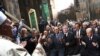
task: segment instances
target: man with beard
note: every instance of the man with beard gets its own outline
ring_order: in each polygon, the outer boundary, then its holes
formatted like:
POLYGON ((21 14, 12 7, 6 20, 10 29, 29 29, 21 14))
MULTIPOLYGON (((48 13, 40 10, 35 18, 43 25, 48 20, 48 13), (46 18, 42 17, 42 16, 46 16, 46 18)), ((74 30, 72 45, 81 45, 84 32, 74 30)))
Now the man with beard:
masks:
POLYGON ((22 47, 18 45, 14 44, 11 40, 12 40, 11 36, 12 38, 12 30, 11 32, 12 28, 11 26, 12 24, 11 20, 7 18, 7 17, 4 13, 0 11, 0 56, 30 56, 28 52, 22 47))

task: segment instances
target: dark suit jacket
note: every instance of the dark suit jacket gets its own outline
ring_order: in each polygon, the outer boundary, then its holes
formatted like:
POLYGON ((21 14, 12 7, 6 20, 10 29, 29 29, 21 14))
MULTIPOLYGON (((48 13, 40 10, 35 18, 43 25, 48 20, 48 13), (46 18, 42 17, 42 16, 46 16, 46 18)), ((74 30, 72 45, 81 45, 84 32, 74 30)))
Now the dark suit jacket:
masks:
MULTIPOLYGON (((82 29, 80 29, 80 33, 81 37, 84 36, 86 36, 86 30, 82 29)), ((73 32, 75 37, 76 35, 76 31, 78 30, 74 30, 73 32)))
MULTIPOLYGON (((74 30, 73 33, 76 40, 76 45, 75 49, 74 54, 79 54, 80 53, 82 48, 80 44, 80 38, 79 40, 76 36, 76 30, 74 30)), ((81 38, 85 36, 86 34, 85 30, 81 29, 80 30, 80 36, 81 38)))
POLYGON ((68 32, 68 33, 67 37, 63 32, 62 35, 63 33, 63 38, 66 45, 67 41, 69 44, 68 46, 73 47, 75 44, 75 40, 74 36, 72 32, 68 32))
POLYGON ((67 36, 63 33, 62 32, 63 36, 63 37, 65 45, 65 52, 67 55, 71 55, 74 54, 75 50, 74 52, 76 44, 76 38, 75 40, 74 36, 72 32, 68 32, 67 36), (69 43, 68 47, 67 45, 66 47, 66 43, 69 43))
POLYGON ((94 47, 92 43, 93 42, 95 42, 99 44, 99 40, 100 40, 98 36, 94 35, 93 36, 91 40, 88 40, 90 39, 86 36, 81 38, 83 39, 80 39, 86 43, 86 46, 83 46, 83 48, 82 53, 81 51, 82 56, 100 56, 99 53, 99 49, 98 48, 100 47, 94 47))
POLYGON ((96 32, 95 33, 95 28, 93 28, 94 35, 95 34, 100 36, 100 26, 99 26, 97 27, 96 27, 98 31, 96 32))

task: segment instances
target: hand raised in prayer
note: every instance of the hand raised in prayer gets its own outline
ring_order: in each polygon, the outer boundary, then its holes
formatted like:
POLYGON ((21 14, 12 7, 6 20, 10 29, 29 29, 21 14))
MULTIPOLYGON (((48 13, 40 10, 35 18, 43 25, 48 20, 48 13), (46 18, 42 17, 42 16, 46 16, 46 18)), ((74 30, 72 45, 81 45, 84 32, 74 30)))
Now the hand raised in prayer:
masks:
POLYGON ((81 41, 82 45, 86 46, 86 44, 83 40, 82 43, 81 41))
POLYGON ((92 42, 92 44, 94 47, 98 47, 98 43, 94 42, 92 42))
POLYGON ((25 47, 27 45, 27 41, 22 41, 20 44, 20 46, 25 47))

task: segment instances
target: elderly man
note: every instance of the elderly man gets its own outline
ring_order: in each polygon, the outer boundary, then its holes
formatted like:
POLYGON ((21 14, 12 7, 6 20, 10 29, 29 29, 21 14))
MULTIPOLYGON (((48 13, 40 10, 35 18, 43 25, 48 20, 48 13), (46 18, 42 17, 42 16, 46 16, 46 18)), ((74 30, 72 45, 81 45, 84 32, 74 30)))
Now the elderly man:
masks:
POLYGON ((68 26, 67 25, 63 25, 62 28, 62 32, 63 30, 62 35, 64 40, 65 48, 65 56, 67 56, 70 55, 68 56, 74 55, 74 50, 76 42, 76 38, 75 40, 73 33, 70 31, 69 30, 68 26))
POLYGON ((0 38, 0 56, 30 56, 28 52, 22 47, 18 45, 15 44, 9 40, 7 39, 13 39, 11 38, 12 34, 11 36, 12 32, 11 29, 12 31, 11 22, 9 19, 7 19, 6 15, 2 12, 0 10, 0 35, 1 33, 0 38))
POLYGON ((82 37, 81 43, 82 41, 83 49, 81 55, 82 56, 100 56, 99 51, 98 47, 99 49, 99 42, 100 40, 98 36, 93 34, 93 29, 91 28, 87 28, 86 30, 86 34, 88 34, 84 37, 82 37))

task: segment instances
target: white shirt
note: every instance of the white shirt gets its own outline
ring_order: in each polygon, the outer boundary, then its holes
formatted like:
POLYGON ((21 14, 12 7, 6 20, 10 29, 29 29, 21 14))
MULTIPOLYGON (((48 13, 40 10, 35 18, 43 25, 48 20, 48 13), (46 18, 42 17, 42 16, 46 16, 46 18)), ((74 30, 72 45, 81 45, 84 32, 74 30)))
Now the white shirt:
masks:
POLYGON ((68 32, 63 34, 67 35, 65 36, 67 37, 68 36, 68 32))
POLYGON ((77 37, 81 37, 80 34, 80 29, 76 31, 76 35, 77 37))

